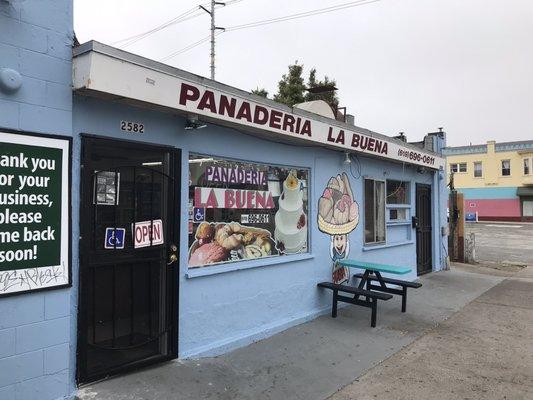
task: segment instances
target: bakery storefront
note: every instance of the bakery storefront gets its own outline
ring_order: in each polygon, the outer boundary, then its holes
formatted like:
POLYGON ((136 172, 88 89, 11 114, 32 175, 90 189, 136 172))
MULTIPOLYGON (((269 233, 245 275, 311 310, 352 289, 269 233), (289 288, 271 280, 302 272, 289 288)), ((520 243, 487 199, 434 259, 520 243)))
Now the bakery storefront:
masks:
POLYGON ((445 142, 443 133, 427 135, 424 145, 414 145, 297 108, 290 108, 210 80, 91 41, 74 49, 73 168, 74 183, 80 186, 80 199, 73 199, 73 214, 79 210, 80 264, 72 270, 74 287, 78 287, 77 382, 86 382, 131 368, 168 359, 208 356, 224 353, 328 312, 331 296, 316 289, 317 282, 332 279, 340 283, 348 278, 348 271, 334 268, 335 261, 345 258, 412 266, 411 280, 419 274, 442 269, 447 258, 443 251, 446 235, 444 160, 439 153, 445 142))

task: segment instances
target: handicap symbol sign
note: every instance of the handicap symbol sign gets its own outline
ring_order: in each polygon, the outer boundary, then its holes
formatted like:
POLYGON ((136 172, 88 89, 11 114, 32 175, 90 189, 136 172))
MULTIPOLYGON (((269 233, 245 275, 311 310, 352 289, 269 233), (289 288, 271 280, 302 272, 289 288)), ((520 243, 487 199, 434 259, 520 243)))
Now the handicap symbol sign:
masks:
POLYGON ((200 222, 205 221, 205 208, 201 208, 195 207, 193 211, 193 216, 194 222, 200 222))
POLYGON ((125 228, 106 228, 105 234, 105 238, 104 249, 124 249, 125 228))

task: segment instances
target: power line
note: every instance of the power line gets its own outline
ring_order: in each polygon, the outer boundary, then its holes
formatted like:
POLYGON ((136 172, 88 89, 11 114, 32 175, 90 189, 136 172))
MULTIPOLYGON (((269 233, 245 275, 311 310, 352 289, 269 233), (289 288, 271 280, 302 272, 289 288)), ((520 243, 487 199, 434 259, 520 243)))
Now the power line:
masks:
POLYGON ((279 22, 283 22, 291 20, 298 19, 321 14, 332 12, 355 7, 369 4, 374 3, 381 0, 358 0, 346 3, 340 4, 333 6, 302 12, 280 17, 264 20, 254 22, 245 24, 237 25, 230 27, 226 29, 227 32, 232 31, 260 26, 279 22))
MULTIPOLYGON (((191 9, 163 23, 147 31, 113 42, 112 44, 115 45, 119 43, 124 43, 119 47, 126 47, 138 41, 167 27, 177 23, 182 22, 191 18, 190 14, 199 11, 198 6, 191 9)), ((200 12, 196 15, 192 16, 193 17, 201 14, 200 12)))
MULTIPOLYGON (((120 43, 119 47, 124 48, 129 46, 141 40, 170 26, 175 25, 179 23, 184 22, 197 17, 203 15, 201 8, 201 6, 206 6, 211 3, 204 3, 199 6, 194 7, 175 17, 151 29, 141 33, 125 38, 119 40, 111 43, 114 45, 118 45, 120 43)), ((241 2, 244 0, 232 0, 227 2, 226 1, 226 6, 241 2)))
MULTIPOLYGON (((208 41, 210 41, 211 37, 211 34, 193 43, 164 57, 158 60, 161 62, 164 62, 195 47, 208 41)), ((216 32, 215 36, 217 36, 223 33, 222 31, 218 31, 220 32, 216 32)))
MULTIPOLYGON (((381 0, 358 0, 324 8, 312 10, 271 19, 258 21, 246 24, 237 25, 227 28, 223 31, 217 32, 217 36, 225 32, 234 31, 242 29, 252 28, 264 25, 292 20, 331 12, 363 5, 374 3, 381 0)), ((210 39, 210 35, 204 38, 187 46, 160 59, 161 62, 166 61, 176 56, 192 49, 202 44, 210 39)), ((225 3, 228 4, 243 1, 241 0, 235 0, 232 2, 225 3)))

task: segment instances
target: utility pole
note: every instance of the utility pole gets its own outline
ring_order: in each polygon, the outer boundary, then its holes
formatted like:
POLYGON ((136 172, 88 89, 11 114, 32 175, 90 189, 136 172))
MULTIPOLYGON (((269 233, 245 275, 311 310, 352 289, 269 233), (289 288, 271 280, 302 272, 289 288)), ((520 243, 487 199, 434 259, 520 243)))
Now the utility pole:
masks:
POLYGON ((209 14, 210 14, 211 18, 211 25, 210 29, 211 33, 211 40, 210 61, 210 65, 211 79, 214 80, 215 78, 215 30, 225 30, 221 27, 216 27, 215 22, 215 6, 220 5, 225 6, 226 3, 214 1, 216 0, 211 0, 211 4, 210 11, 201 5, 199 7, 209 14))

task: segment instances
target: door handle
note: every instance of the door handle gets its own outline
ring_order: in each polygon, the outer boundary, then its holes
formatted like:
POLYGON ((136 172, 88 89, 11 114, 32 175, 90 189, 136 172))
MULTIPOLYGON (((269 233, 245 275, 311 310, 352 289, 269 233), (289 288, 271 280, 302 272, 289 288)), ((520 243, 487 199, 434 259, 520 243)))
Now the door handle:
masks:
POLYGON ((169 257, 169 263, 168 261, 167 265, 170 265, 174 263, 178 260, 178 258, 176 254, 171 254, 169 257))

